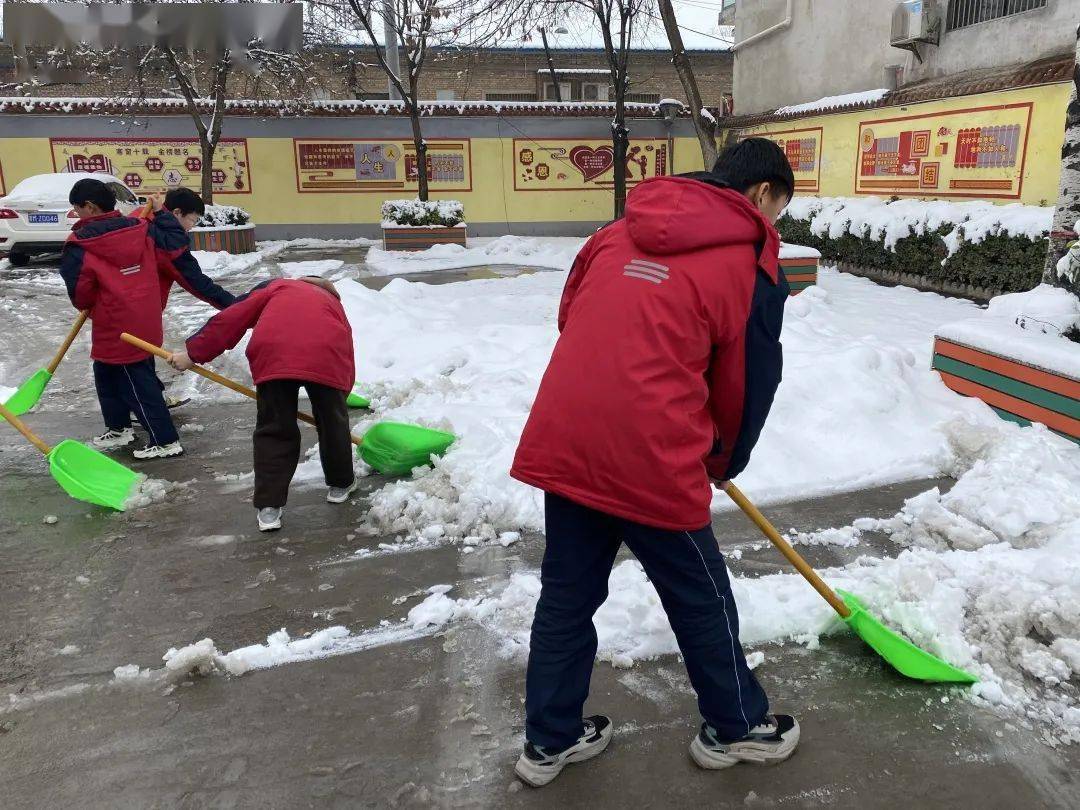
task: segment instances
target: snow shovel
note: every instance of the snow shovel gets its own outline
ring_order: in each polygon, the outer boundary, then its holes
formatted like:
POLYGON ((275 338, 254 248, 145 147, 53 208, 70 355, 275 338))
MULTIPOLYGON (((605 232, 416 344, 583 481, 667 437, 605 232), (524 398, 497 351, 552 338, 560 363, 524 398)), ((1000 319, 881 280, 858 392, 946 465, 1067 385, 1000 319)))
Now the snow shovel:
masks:
POLYGON ((0 415, 48 458, 51 475, 69 495, 79 500, 123 511, 127 500, 145 476, 130 470, 112 459, 81 443, 68 439, 51 448, 31 431, 17 416, 4 406, 0 404, 0 415))
POLYGON ((348 393, 346 403, 349 408, 358 409, 366 409, 370 408, 370 400, 357 392, 355 388, 359 386, 354 386, 354 389, 348 393))
MULTIPOLYGON (((367 434, 377 443, 369 453, 363 438, 351 434, 351 441, 358 449, 365 461, 381 473, 389 475, 401 475, 415 467, 430 463, 431 455, 442 455, 456 438, 451 434, 414 425, 406 425, 390 422, 382 422, 371 427, 367 434), (403 460, 410 465, 406 468, 401 467, 403 460)), ((223 386, 254 399, 258 399, 256 391, 199 365, 193 365, 192 371, 223 386)), ((171 357, 168 351, 126 333, 121 333, 121 339, 142 350, 167 360, 171 357)), ((307 413, 297 412, 297 419, 315 425, 315 419, 307 413)))
POLYGON ((46 367, 38 370, 11 395, 4 404, 8 410, 18 417, 25 414, 39 402, 47 386, 67 351, 78 335, 89 315, 86 311, 81 311, 62 344, 55 355, 46 367))
POLYGON ((926 652, 886 627, 868 612, 856 596, 843 591, 835 592, 823 581, 809 564, 786 542, 775 528, 735 485, 729 482, 724 489, 728 495, 810 584, 830 605, 850 628, 895 669, 908 678, 931 682, 956 683, 976 683, 978 678, 926 652))

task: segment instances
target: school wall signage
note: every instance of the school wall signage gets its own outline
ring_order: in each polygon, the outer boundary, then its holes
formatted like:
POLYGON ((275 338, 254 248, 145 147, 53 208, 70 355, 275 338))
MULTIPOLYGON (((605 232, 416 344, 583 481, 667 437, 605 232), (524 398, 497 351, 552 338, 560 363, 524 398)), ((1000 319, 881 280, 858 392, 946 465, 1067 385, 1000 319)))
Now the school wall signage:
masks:
MULTIPOLYGON (((105 172, 118 177, 135 193, 162 193, 179 186, 187 186, 198 190, 201 185, 202 159, 199 141, 194 138, 51 138, 50 143, 54 171, 85 172, 105 172)), ((246 139, 221 139, 216 151, 212 178, 215 194, 248 194, 252 193, 251 168, 246 139)))
MULTIPOLYGON (((580 191, 614 187, 614 150, 610 140, 577 139, 515 139, 513 143, 514 165, 514 190, 519 191, 580 191)), ((629 188, 648 178, 670 174, 671 157, 668 153, 668 142, 661 138, 631 139, 627 155, 626 179, 629 188)))
MULTIPOLYGON (((297 189, 301 193, 318 193, 415 191, 418 186, 418 163, 413 143, 407 140, 373 139, 355 140, 322 138, 318 139, 293 139, 297 189)), ((428 147, 427 155, 429 188, 434 191, 470 191, 472 187, 471 143, 469 139, 425 139, 428 147)))
POLYGON ((860 122, 855 192, 869 194, 1016 199, 1021 197, 1033 104, 1027 102, 953 110, 949 112, 876 118, 860 122))

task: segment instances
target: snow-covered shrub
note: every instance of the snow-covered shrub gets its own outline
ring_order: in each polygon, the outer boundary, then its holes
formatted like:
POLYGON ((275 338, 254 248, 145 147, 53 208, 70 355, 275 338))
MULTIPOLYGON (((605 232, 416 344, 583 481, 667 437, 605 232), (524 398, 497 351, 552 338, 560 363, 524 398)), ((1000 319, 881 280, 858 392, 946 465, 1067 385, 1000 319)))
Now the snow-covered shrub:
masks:
POLYGON ((417 199, 384 200, 381 208, 383 227, 398 225, 411 226, 435 226, 452 227, 460 225, 464 220, 463 203, 456 200, 436 200, 422 201, 417 199))
POLYGON ((1051 209, 1018 205, 997 206, 983 201, 955 203, 945 201, 885 200, 878 198, 796 198, 776 226, 785 242, 817 248, 825 261, 850 264, 884 273, 919 278, 929 285, 976 288, 994 292, 1027 291, 1040 282, 1051 209))
POLYGON ((250 223, 251 217, 247 211, 237 206, 212 204, 206 206, 205 212, 195 227, 210 228, 232 226, 242 226, 250 223))

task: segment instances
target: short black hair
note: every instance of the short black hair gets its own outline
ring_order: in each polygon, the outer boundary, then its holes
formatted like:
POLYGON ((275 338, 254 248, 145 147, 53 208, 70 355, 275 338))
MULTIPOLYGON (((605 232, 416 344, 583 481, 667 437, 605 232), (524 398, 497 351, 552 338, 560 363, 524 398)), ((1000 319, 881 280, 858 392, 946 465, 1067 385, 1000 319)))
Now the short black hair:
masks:
POLYGON ((84 205, 91 202, 95 204, 104 212, 114 211, 116 204, 116 195, 102 181, 91 178, 84 178, 74 184, 69 194, 69 204, 74 205, 84 205))
POLYGON ((177 187, 166 194, 164 201, 164 207, 170 211, 179 209, 183 215, 195 212, 201 216, 205 214, 205 204, 200 195, 187 187, 177 187))
POLYGON ((774 142, 766 138, 750 137, 725 149, 720 155, 714 165, 712 172, 734 190, 744 193, 753 186, 768 181, 773 189, 785 191, 789 200, 794 194, 794 176, 789 162, 783 150, 774 142))

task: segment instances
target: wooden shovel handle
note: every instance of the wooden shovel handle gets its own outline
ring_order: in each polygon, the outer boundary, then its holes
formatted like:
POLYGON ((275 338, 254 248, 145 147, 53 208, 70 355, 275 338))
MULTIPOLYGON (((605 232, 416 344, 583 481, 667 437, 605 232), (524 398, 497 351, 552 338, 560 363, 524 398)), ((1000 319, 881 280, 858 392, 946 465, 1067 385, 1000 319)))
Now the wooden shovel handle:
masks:
MULTIPOLYGON (((254 399, 258 399, 256 391, 197 364, 192 366, 191 370, 200 375, 225 387, 254 399)), ((161 347, 151 344, 126 332, 121 334, 121 339, 130 344, 142 350, 167 360, 171 358, 171 353, 161 347)), ((299 410, 296 415, 299 420, 312 425, 317 425, 314 417, 299 410)), ((354 435, 350 435, 351 440, 354 445, 361 446, 363 439, 354 435)))
POLYGON ((5 419, 41 452, 47 456, 51 451, 51 447, 38 437, 16 416, 0 402, 0 415, 5 419))
POLYGON ((763 514, 746 497, 733 483, 728 482, 724 489, 727 494, 762 532, 779 550, 783 555, 843 619, 851 615, 850 609, 805 560, 779 533, 763 514))
POLYGON ((81 311, 59 349, 47 367, 49 373, 54 374, 57 368, 81 330, 88 317, 88 311, 81 311))

